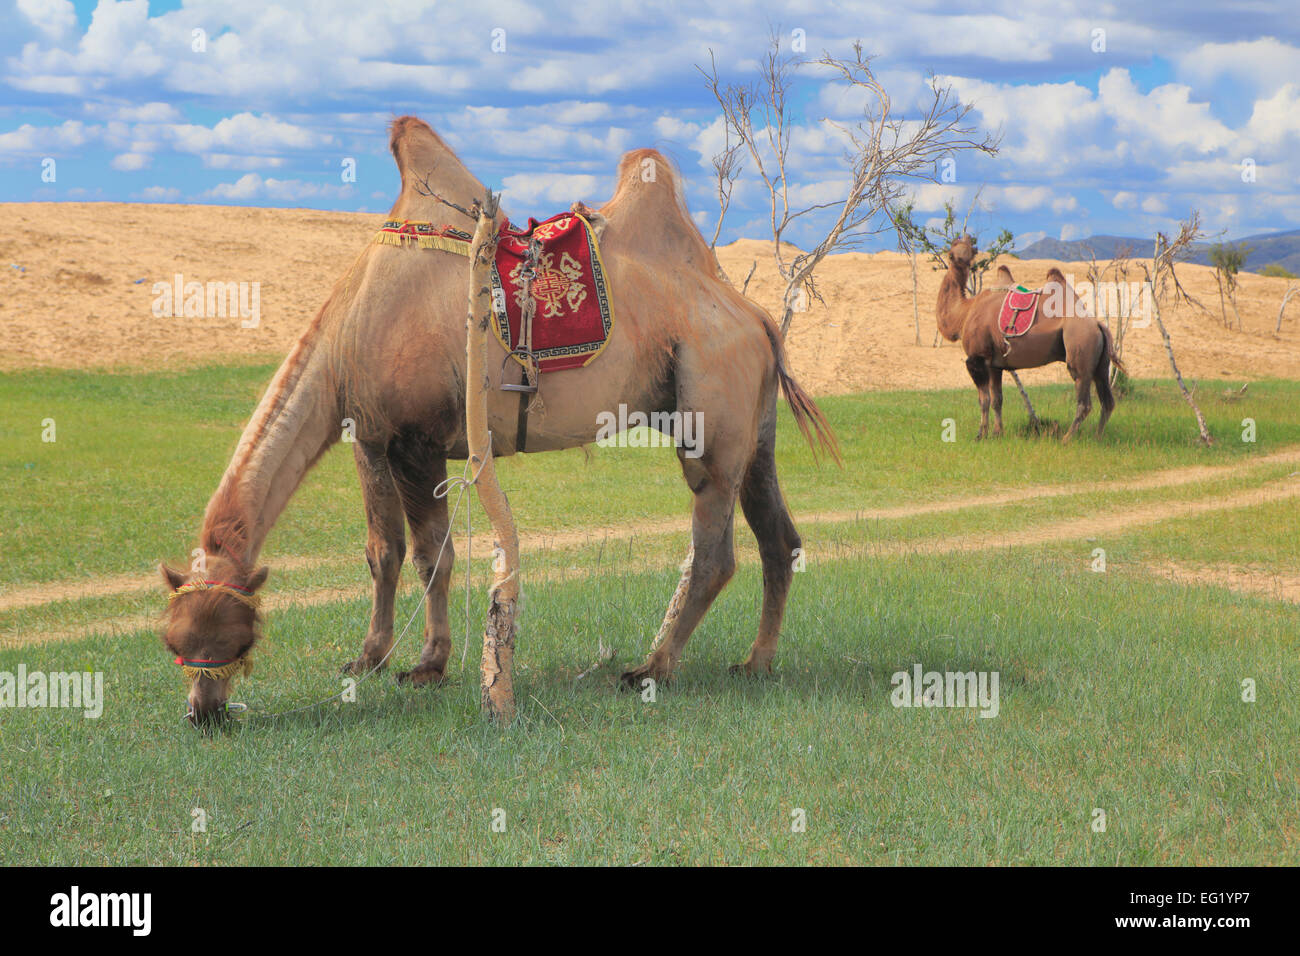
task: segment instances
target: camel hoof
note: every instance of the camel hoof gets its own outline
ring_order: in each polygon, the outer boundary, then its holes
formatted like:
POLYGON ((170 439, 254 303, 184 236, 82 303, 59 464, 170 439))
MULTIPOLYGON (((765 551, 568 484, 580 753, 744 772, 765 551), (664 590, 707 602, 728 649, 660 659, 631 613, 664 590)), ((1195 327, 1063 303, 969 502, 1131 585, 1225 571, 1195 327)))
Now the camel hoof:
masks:
POLYGON ((733 676, 742 676, 753 677, 770 676, 772 672, 771 662, 764 665, 757 665, 749 661, 743 663, 731 665, 728 669, 728 673, 733 676))
POLYGON ((370 672, 378 666, 381 670, 384 664, 375 665, 363 657, 343 664, 339 671, 340 675, 360 676, 370 672))
POLYGON ((620 686, 625 689, 639 692, 643 690, 643 682, 648 679, 653 680, 657 684, 661 686, 667 682, 668 676, 664 674, 654 665, 648 663, 639 667, 622 673, 619 678, 620 686))
POLYGON ((418 665, 411 670, 397 673, 397 684, 402 685, 409 684, 416 687, 441 684, 446 681, 445 669, 430 665, 418 665))

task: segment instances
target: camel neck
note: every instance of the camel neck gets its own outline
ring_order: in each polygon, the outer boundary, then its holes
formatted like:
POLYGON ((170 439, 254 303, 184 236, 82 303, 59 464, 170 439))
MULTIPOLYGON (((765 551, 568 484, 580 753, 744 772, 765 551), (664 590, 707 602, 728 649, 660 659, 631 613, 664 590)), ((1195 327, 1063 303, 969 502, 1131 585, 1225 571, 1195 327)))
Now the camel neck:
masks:
POLYGON ((206 509, 199 544, 211 555, 222 555, 250 569, 256 561, 266 537, 308 470, 341 435, 340 405, 325 349, 320 346, 320 314, 278 370, 245 429, 234 454, 206 509))
POLYGON ((946 271, 940 285, 936 314, 941 333, 951 339, 958 336, 964 323, 967 300, 965 291, 967 276, 966 271, 951 265, 946 271))

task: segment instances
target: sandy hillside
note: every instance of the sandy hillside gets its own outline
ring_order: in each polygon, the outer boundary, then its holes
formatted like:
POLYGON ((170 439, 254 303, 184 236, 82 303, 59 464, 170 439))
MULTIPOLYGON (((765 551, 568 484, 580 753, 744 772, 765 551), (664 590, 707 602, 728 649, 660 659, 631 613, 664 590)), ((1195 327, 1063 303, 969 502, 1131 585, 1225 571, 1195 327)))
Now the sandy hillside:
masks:
MULTIPOLYGON (((152 367, 195 363, 234 356, 282 357, 382 220, 382 215, 236 207, 97 203, 0 204, 0 369, 31 367, 152 367), (260 327, 245 330, 237 317, 155 318, 153 283, 171 282, 178 272, 186 281, 260 282, 260 327)), ((818 272, 825 302, 796 317, 788 344, 794 373, 809 390, 819 394, 878 389, 964 386, 969 384, 959 346, 934 347, 934 304, 941 273, 919 266, 921 347, 916 347, 908 260, 897 252, 832 256, 818 272)), ((1180 365, 1189 377, 1244 381, 1263 376, 1300 377, 1300 295, 1292 300, 1280 335, 1273 333, 1279 303, 1289 281, 1244 274, 1238 295, 1245 331, 1226 331, 1218 320, 1186 306, 1165 313, 1180 365)), ((739 283, 758 260, 749 293, 773 312, 780 296, 770 244, 745 239, 718 251, 721 264, 739 283)), ((1126 346, 1126 363, 1139 376, 1166 376, 1169 367, 1155 325, 1132 331, 1126 346)), ((1052 264, 1081 279, 1086 274, 1082 263, 1008 260, 1018 282, 1039 285, 1052 264)), ((1219 303, 1211 269, 1184 264, 1179 275, 1190 292, 1214 310, 1219 303)), ((1067 381, 1063 364, 1025 373, 1030 382, 1067 381)))

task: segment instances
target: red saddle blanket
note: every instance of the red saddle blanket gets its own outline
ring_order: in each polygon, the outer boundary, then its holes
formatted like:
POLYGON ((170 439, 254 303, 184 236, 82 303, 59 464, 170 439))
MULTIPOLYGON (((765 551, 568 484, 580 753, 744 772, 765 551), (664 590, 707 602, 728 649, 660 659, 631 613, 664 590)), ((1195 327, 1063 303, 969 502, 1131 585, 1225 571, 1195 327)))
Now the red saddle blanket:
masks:
POLYGON ((1007 337, 1015 337, 1025 334, 1032 326, 1036 316, 1038 300, 1042 290, 1034 291, 1027 290, 1022 287, 1016 287, 1008 292, 1002 303, 998 323, 1003 335, 1007 337))
MULTIPOLYGON (((593 360, 605 346, 614 321, 612 305, 596 239, 590 224, 580 215, 567 211, 540 223, 530 218, 527 228, 520 230, 507 223, 501 230, 492 275, 494 314, 493 332, 508 351, 525 348, 522 331, 523 322, 525 271, 530 240, 535 238, 542 244, 530 290, 535 306, 532 330, 532 352, 542 373, 584 366, 593 360)), ((527 364, 523 356, 514 355, 521 365, 527 364)))

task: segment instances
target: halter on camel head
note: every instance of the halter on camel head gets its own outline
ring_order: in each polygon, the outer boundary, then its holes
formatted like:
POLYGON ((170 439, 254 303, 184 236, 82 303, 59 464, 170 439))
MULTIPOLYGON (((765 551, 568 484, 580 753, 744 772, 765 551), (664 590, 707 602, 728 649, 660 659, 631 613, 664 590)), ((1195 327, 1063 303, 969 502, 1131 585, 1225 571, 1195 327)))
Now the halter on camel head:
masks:
MULTIPOLYGON (((224 660, 176 657, 174 662, 181 667, 186 681, 190 684, 202 677, 217 680, 229 679, 250 674, 253 665, 246 652, 236 657, 224 660)), ((192 592, 218 592, 228 594, 256 612, 260 606, 260 598, 247 588, 236 584, 217 581, 200 580, 182 585, 171 592, 168 599, 170 604, 183 595, 192 592)))

